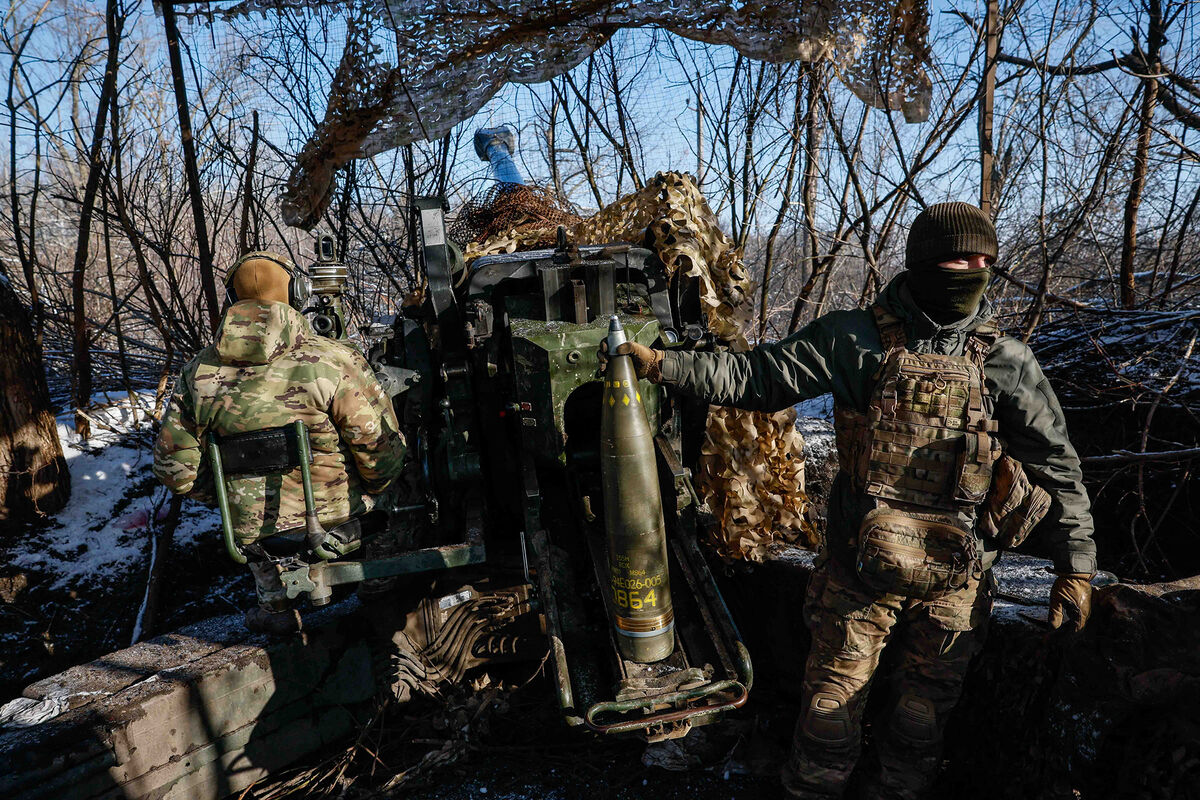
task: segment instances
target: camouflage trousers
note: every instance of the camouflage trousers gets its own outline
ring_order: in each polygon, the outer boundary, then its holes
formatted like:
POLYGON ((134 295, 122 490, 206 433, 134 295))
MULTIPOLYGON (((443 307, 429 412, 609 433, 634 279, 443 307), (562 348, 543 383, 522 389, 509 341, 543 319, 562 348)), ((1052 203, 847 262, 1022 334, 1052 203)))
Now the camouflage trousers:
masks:
POLYGON ((291 606, 286 595, 286 590, 282 582, 279 569, 274 563, 251 559, 247 564, 254 578, 257 599, 259 607, 265 611, 272 613, 279 613, 287 610, 291 606))
POLYGON ((805 622, 813 637, 803 682, 803 710, 796 726, 791 756, 783 771, 784 786, 791 797, 811 799, 841 798, 861 751, 861 723, 867 695, 885 645, 897 656, 884 715, 874 726, 874 751, 864 765, 862 797, 907 800, 923 797, 938 768, 945 722, 959 698, 968 663, 982 646, 991 607, 990 576, 969 581, 964 588, 933 601, 910 600, 894 595, 880 596, 868 589, 850 569, 831 558, 819 564, 811 580, 805 604, 805 622))

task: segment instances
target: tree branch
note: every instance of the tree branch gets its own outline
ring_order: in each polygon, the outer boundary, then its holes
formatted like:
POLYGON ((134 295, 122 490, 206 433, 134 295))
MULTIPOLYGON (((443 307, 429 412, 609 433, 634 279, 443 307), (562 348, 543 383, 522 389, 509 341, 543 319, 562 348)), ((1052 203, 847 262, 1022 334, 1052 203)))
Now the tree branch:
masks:
POLYGON ((1156 461, 1169 462, 1189 460, 1200 456, 1200 447, 1166 451, 1136 452, 1124 450, 1116 450, 1112 454, 1099 456, 1092 456, 1081 458, 1081 463, 1088 465, 1110 465, 1156 461))
POLYGON ((1043 64, 1031 59, 1001 53, 996 56, 998 61, 1041 71, 1051 75, 1060 76, 1076 76, 1102 73, 1115 68, 1124 67, 1132 69, 1139 68, 1145 68, 1143 61, 1132 54, 1126 54, 1106 61, 1088 65, 1079 66, 1069 63, 1054 65, 1043 64))

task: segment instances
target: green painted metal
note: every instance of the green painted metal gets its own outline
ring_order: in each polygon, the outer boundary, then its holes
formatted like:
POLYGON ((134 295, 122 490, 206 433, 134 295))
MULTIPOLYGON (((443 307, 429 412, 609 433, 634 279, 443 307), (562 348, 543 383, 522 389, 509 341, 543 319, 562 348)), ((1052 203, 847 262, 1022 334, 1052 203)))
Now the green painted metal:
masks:
POLYGON ((316 511, 311 479, 311 468, 312 454, 307 430, 302 421, 298 420, 293 423, 296 434, 305 506, 306 536, 310 549, 322 560, 329 560, 337 557, 338 553, 334 550, 325 546, 327 535, 320 523, 316 511))
POLYGON ((583 724, 583 719, 577 712, 565 647, 558 600, 554 582, 554 571, 551 561, 550 544, 545 530, 535 530, 529 539, 535 558, 537 580, 550 648, 550 654, 553 660, 553 672, 560 707, 568 724, 572 726, 583 724))
POLYGON ((608 335, 609 359, 603 377, 604 388, 600 396, 600 464, 608 561, 607 580, 602 585, 615 629, 618 648, 624 658, 641 663, 657 662, 670 656, 674 647, 674 613, 670 588, 665 524, 653 433, 643 408, 643 398, 632 361, 629 355, 616 355, 616 349, 626 341, 625 332, 617 316, 612 317, 608 335))
MULTIPOLYGON (((327 535, 318 520, 312 487, 310 464, 312 460, 311 448, 307 430, 302 421, 297 420, 293 424, 296 434, 306 514, 306 534, 310 547, 316 555, 323 560, 333 559, 343 554, 332 548, 326 546, 327 535)), ((222 523, 223 540, 231 559, 239 564, 247 564, 247 559, 237 542, 232 527, 227 485, 220 448, 216 435, 210 431, 206 436, 208 454, 213 475, 215 492, 222 523)))
POLYGON ((313 319, 314 330, 319 334, 345 343, 349 343, 344 305, 341 293, 332 295, 324 294, 316 295, 317 309, 313 319))
POLYGON ((480 564, 486 560, 486 550, 483 544, 464 544, 437 548, 427 548, 408 552, 394 557, 370 561, 335 561, 324 564, 324 580, 329 585, 335 585, 358 582, 368 578, 379 578, 480 564))
MULTIPOLYGON (((562 464, 566 463, 566 429, 565 408, 570 395, 584 385, 599 380, 598 350, 608 331, 608 319, 582 324, 557 321, 550 322, 516 318, 510 324, 517 399, 530 407, 521 411, 521 420, 527 434, 526 449, 541 458, 552 458, 562 464)), ((649 317, 621 315, 627 339, 651 346, 660 337, 661 329, 657 320, 649 317)), ((658 429, 663 388, 642 380, 639 387, 651 428, 658 429)))
POLYGON ((247 563, 247 559, 236 542, 231 521, 228 495, 220 450, 215 435, 211 432, 206 435, 211 468, 213 473, 214 486, 221 518, 224 543, 231 558, 235 563, 242 564, 247 563))
POLYGON ((289 600, 294 600, 303 595, 316 593, 321 587, 311 577, 312 568, 320 565, 312 565, 302 564, 291 569, 283 569, 280 573, 280 579, 285 588, 286 595, 289 600))
POLYGON ((332 586, 359 582, 369 578, 381 578, 481 564, 486 561, 486 547, 477 536, 462 544, 419 549, 388 558, 368 561, 323 561, 311 564, 293 562, 296 566, 282 569, 280 577, 289 599, 295 599, 303 595, 324 596, 332 586))

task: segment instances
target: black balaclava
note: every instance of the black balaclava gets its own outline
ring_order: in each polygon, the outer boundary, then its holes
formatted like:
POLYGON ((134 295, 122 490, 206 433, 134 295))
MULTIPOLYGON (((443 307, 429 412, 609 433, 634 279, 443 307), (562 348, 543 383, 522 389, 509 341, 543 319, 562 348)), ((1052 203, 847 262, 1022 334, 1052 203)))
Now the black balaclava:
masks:
POLYGON ((929 317, 939 324, 947 324, 965 318, 976 309, 992 276, 991 269, 960 270, 938 267, 940 263, 979 253, 993 259, 998 255, 998 244, 995 229, 987 214, 977 207, 967 203, 952 202, 929 206, 918 215, 910 229, 906 250, 906 267, 909 271, 907 282, 914 301, 929 317))

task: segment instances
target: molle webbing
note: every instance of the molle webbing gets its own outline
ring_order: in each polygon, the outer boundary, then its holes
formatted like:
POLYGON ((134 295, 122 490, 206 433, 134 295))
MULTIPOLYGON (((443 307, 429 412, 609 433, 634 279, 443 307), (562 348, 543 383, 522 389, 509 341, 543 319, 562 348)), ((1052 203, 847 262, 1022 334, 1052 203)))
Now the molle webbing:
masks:
POLYGON ((982 326, 969 334, 965 356, 921 354, 907 350, 903 322, 877 305, 873 308, 885 353, 866 413, 835 407, 835 430, 840 463, 856 485, 874 497, 938 509, 954 509, 976 505, 985 499, 999 445, 993 435, 997 425, 987 417, 982 363, 998 333, 992 326, 982 326))

